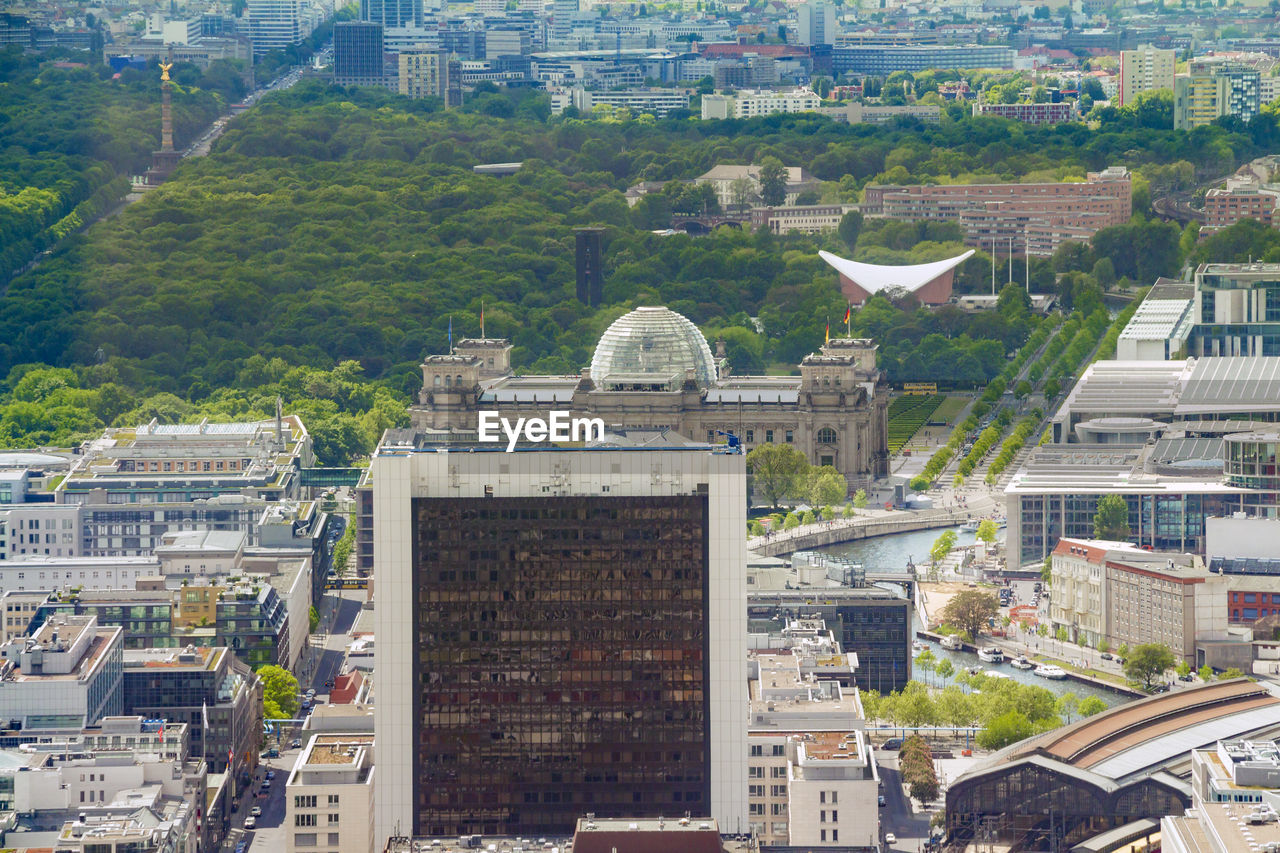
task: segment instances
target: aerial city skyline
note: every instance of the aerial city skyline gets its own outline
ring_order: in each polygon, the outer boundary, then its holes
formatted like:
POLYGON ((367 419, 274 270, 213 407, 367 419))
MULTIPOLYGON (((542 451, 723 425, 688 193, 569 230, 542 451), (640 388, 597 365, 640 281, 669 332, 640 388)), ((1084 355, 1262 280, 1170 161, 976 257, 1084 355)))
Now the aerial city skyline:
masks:
POLYGON ((1104 0, 859 2, 430 0, 22 0, 0 12, 0 848, 65 853, 528 853, 819 853, 1278 853, 1280 846, 1280 30, 1274 2, 1104 0))

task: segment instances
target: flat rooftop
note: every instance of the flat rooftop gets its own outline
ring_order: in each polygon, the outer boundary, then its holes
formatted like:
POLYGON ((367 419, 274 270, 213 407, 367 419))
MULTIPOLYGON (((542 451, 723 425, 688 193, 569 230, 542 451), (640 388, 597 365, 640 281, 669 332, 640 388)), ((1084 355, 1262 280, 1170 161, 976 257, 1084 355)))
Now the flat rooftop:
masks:
POLYGON ((124 649, 123 654, 123 664, 126 669, 185 669, 205 671, 215 670, 227 651, 226 647, 191 646, 184 648, 164 648, 124 649))
POLYGON ((344 735, 318 735, 307 752, 305 764, 309 766, 324 765, 356 765, 360 752, 359 748, 374 745, 374 735, 346 734, 344 735))
POLYGON ((862 757, 856 732, 817 732, 807 735, 803 743, 805 757, 811 761, 860 761, 862 757))

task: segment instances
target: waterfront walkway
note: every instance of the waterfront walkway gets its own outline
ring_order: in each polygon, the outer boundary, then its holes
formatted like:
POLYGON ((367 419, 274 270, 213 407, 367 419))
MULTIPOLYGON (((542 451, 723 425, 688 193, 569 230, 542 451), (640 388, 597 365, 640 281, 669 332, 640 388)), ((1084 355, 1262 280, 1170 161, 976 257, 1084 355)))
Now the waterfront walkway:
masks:
POLYGON ((803 550, 883 535, 954 526, 970 519, 979 519, 1002 513, 1003 507, 998 494, 983 490, 953 493, 948 490, 942 499, 946 505, 927 510, 904 510, 862 509, 853 518, 837 518, 747 539, 747 549, 762 556, 779 556, 803 550))

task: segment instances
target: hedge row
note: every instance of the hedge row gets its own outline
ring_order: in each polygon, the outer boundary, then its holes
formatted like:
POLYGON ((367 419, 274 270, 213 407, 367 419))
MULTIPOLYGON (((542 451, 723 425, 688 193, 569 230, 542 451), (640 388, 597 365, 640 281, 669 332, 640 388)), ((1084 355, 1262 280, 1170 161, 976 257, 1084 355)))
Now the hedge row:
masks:
POLYGON ((998 455, 989 467, 985 480, 988 485, 992 485, 1021 449, 1042 418, 1042 412, 1036 408, 1028 417, 1023 419, 1001 445, 998 455))
POLYGON ((889 407, 887 428, 889 453, 896 453, 909 441, 945 399, 945 395, 920 396, 916 395, 904 396, 894 398, 889 407))

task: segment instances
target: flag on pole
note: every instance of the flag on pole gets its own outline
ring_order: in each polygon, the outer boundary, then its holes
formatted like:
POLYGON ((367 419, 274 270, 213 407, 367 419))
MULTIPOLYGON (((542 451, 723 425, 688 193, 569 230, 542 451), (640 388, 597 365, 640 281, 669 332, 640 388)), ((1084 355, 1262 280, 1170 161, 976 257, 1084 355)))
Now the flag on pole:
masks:
POLYGON ((453 350, 453 345, 452 318, 449 314, 448 339, 449 354, 452 354, 453 350))
POLYGON ((207 738, 207 730, 209 726, 209 720, 207 710, 207 700, 202 701, 202 726, 205 733, 203 736, 207 738))
POLYGON ((481 313, 480 311, 481 329, 481 339, 485 338, 485 329, 484 306, 484 302, 482 298, 481 313))
POLYGON ((825 337, 825 343, 829 343, 830 339, 830 325, 829 320, 826 322, 825 337))
POLYGON ((851 306, 847 305, 844 320, 846 324, 846 335, 851 337, 851 306))

